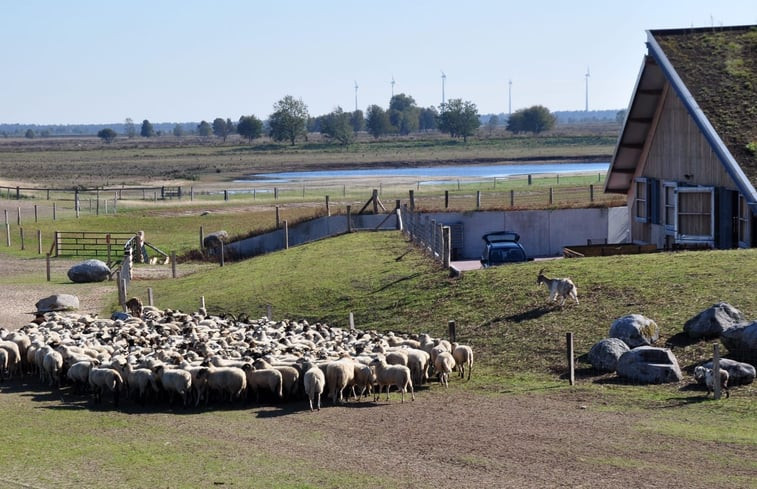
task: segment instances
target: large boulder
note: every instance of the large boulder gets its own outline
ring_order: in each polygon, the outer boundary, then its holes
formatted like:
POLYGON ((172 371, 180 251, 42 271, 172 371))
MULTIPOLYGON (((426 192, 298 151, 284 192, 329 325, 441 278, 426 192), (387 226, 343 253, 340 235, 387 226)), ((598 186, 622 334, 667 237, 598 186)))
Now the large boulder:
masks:
POLYGON ((79 308, 79 300, 77 296, 68 294, 56 294, 41 299, 35 304, 36 312, 41 313, 56 311, 60 311, 75 310, 79 308))
POLYGON ((635 348, 641 346, 649 346, 656 342, 659 337, 659 328, 653 320, 639 314, 630 314, 617 319, 613 323, 610 328, 608 336, 611 338, 617 338, 625 342, 631 348, 635 348))
POLYGON ((718 337, 726 329, 730 328, 735 324, 743 322, 744 318, 741 312, 726 302, 720 302, 694 316, 685 323, 683 329, 692 339, 711 338, 718 337))
POLYGON ((723 331, 720 337, 721 341, 731 354, 731 356, 742 359, 751 364, 757 364, 757 320, 750 323, 743 323, 735 325, 723 331))
POLYGON ((95 259, 91 259, 75 265, 69 269, 67 274, 69 279, 74 282, 77 283, 100 282, 108 279, 110 275, 110 270, 106 263, 95 259))
MULTIPOLYGON (((740 362, 730 359, 721 358, 719 361, 720 368, 727 371, 729 375, 729 386, 750 384, 754 381, 756 374, 755 367, 748 363, 740 362)), ((712 369, 713 361, 711 360, 701 365, 706 368, 712 369)), ((706 380, 702 378, 700 379, 696 379, 698 383, 704 385, 706 380)))
POLYGON ((670 349, 646 346, 642 346, 624 353, 619 359, 616 371, 618 375, 638 383, 653 384, 676 382, 681 380, 683 376, 676 358, 670 349))
POLYGON ((588 360, 595 369, 605 371, 614 372, 617 367, 618 359, 626 352, 630 350, 625 342, 617 338, 606 338, 596 343, 588 352, 588 360))
POLYGON ((221 230, 209 234, 204 237, 203 242, 203 246, 206 248, 216 248, 221 246, 221 243, 225 243, 228 238, 228 234, 225 230, 221 230))

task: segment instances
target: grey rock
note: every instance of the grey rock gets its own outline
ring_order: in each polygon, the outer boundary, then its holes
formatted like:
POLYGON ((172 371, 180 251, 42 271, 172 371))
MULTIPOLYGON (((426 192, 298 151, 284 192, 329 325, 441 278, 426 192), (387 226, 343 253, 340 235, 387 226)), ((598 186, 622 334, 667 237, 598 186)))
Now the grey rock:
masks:
POLYGON ((744 317, 740 311, 729 304, 725 302, 720 302, 694 316, 685 323, 683 329, 688 336, 695 339, 706 338, 712 338, 720 336, 724 330, 744 321, 744 317))
MULTIPOLYGON (((719 365, 721 369, 728 371, 729 377, 728 385, 730 386, 751 384, 754 380, 756 375, 756 371, 754 366, 748 363, 740 362, 730 359, 721 358, 719 361, 719 365)), ((713 362, 711 360, 701 365, 706 368, 712 369, 713 362)), ((701 379, 696 379, 700 385, 705 385, 705 379, 703 378, 701 379)))
POLYGON ((108 279, 110 275, 110 269, 104 262, 95 259, 91 259, 75 265, 69 269, 67 274, 69 279, 74 282, 77 283, 100 282, 108 279))
POLYGON ((757 320, 750 323, 743 323, 735 325, 723 331, 720 337, 721 341, 731 354, 731 356, 744 360, 753 365, 757 364, 757 320))
POLYGON ((37 312, 47 312, 67 310, 75 310, 79 308, 79 300, 77 296, 68 294, 55 294, 39 300, 35 305, 37 312))
POLYGON ((604 371, 615 372, 619 358, 630 349, 625 342, 617 338, 606 338, 596 343, 588 352, 588 360, 595 369, 604 371))
POLYGON ((619 376, 639 383, 654 384, 676 382, 681 380, 683 376, 676 358, 670 349, 646 346, 642 346, 624 353, 619 359, 616 371, 619 376))
POLYGON ((608 336, 611 338, 617 338, 625 342, 631 348, 635 348, 641 346, 648 346, 654 344, 659 338, 659 327, 654 321, 639 314, 632 314, 621 317, 615 320, 610 328, 608 336))

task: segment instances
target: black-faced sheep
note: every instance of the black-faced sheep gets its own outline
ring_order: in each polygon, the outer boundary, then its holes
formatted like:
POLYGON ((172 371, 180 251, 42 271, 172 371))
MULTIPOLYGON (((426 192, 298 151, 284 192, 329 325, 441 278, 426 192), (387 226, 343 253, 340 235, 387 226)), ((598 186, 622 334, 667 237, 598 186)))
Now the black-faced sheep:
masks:
POLYGON ((389 401, 389 391, 391 386, 396 386, 401 393, 402 402, 404 403, 404 395, 408 388, 411 392, 412 400, 415 400, 413 387, 410 370, 408 367, 401 365, 389 365, 383 356, 379 356, 370 363, 370 367, 375 369, 376 382, 378 386, 378 390, 374 396, 374 402, 379 400, 383 387, 386 387, 386 401, 389 401))

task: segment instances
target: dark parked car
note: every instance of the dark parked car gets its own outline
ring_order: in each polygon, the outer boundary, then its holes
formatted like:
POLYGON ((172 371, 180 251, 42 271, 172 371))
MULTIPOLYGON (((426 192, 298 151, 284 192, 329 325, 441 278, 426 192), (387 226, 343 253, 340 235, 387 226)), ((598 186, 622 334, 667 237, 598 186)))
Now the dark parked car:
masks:
POLYGON ((504 231, 502 232, 490 233, 483 236, 485 244, 481 259, 481 263, 484 268, 509 263, 525 262, 534 259, 529 258, 519 241, 520 237, 518 233, 510 231, 504 231))

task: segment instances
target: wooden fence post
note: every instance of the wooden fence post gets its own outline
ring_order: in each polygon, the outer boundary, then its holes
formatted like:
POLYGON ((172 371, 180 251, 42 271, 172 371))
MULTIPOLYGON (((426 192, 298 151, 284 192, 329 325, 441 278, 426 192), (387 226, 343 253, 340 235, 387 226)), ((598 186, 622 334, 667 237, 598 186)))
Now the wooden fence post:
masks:
POLYGON ((53 202, 53 209, 52 213, 53 217, 53 221, 57 220, 56 219, 57 210, 57 206, 55 202, 53 202))
POLYGON ((476 208, 477 210, 480 209, 481 205, 481 191, 479 190, 477 190, 476 197, 476 208))
POLYGON ((283 235, 284 249, 289 249, 289 238, 288 221, 284 219, 283 224, 283 235))
POLYGON ((176 278, 177 277, 176 268, 176 252, 172 250, 171 255, 171 262, 172 274, 172 278, 176 278))
POLYGON ((575 384, 575 370, 574 357, 573 332, 567 332, 566 335, 567 353, 567 357, 569 369, 569 382, 571 386, 575 384))
POLYGON ((20 242, 22 252, 24 250, 25 250, 24 230, 23 228, 22 228, 23 227, 19 228, 20 234, 20 242))
POLYGON ((77 220, 80 216, 79 197, 79 191, 77 188, 75 191, 75 202, 74 200, 75 213, 77 220))
POLYGON ((190 186, 190 201, 193 201, 194 199, 194 195, 193 186, 190 186))
POLYGON ((593 202, 594 200, 594 188, 593 184, 590 184, 589 188, 590 198, 590 202, 593 202))
POLYGON ((38 247, 37 245, 38 250, 38 254, 42 254, 42 234, 41 230, 37 230, 37 241, 38 247))
POLYGON ((34 215, 35 223, 38 222, 38 205, 36 204, 34 204, 34 215))
POLYGON ((351 209, 351 205, 347 205, 346 209, 347 211, 347 232, 350 233, 352 232, 352 222, 351 209))
POLYGON ((280 227, 280 211, 279 206, 275 206, 275 215, 276 229, 279 229, 280 227))
POLYGON ((50 253, 46 253, 46 279, 48 282, 51 281, 51 270, 50 257, 51 259, 50 253))
POLYGON ((17 207, 17 225, 20 226, 21 224, 21 207, 17 207))
POLYGON ((515 192, 514 190, 510 190, 510 207, 514 207, 514 202, 515 192))
POLYGON ((413 210, 415 209, 414 190, 410 189, 409 192, 410 209, 413 210))
POLYGON ((717 400, 721 398, 721 389, 720 366, 720 360, 719 343, 713 343, 713 360, 712 364, 713 382, 713 398, 717 400))
POLYGON ((199 232, 200 249, 203 250, 204 248, 204 228, 201 224, 199 232))
POLYGON ((445 201, 444 206, 446 210, 449 206, 449 191, 447 190, 445 190, 445 201))
POLYGON ((532 176, 530 173, 528 176, 528 185, 532 185, 532 176))
POLYGON ((330 205, 330 199, 329 195, 326 195, 325 198, 326 214, 327 216, 331 216, 330 205))
POLYGON ((553 203, 553 187, 550 187, 549 190, 549 204, 552 205, 553 203))
POLYGON ((266 307, 266 316, 269 321, 271 321, 273 320, 272 313, 272 306, 271 304, 267 304, 266 307))
POLYGON ((354 330, 355 328, 354 316, 353 312, 349 312, 349 326, 350 330, 354 330))
POLYGON ((224 244, 223 240, 221 240, 219 250, 220 250, 219 257, 219 262, 221 267, 223 267, 225 263, 225 256, 224 258, 225 253, 224 244))
POLYGON ((456 324, 455 320, 449 320, 448 323, 448 333, 450 340, 450 342, 456 342, 456 324))
POLYGON ((206 307, 205 296, 201 296, 201 307, 204 311, 206 307))
POLYGON ((147 290, 147 297, 148 305, 150 306, 154 306, 154 302, 153 291, 152 287, 148 287, 147 290))
POLYGON ((373 203, 373 212, 374 214, 378 214, 378 203, 379 199, 378 195, 378 191, 377 189, 373 189, 372 191, 372 195, 371 199, 373 203))

